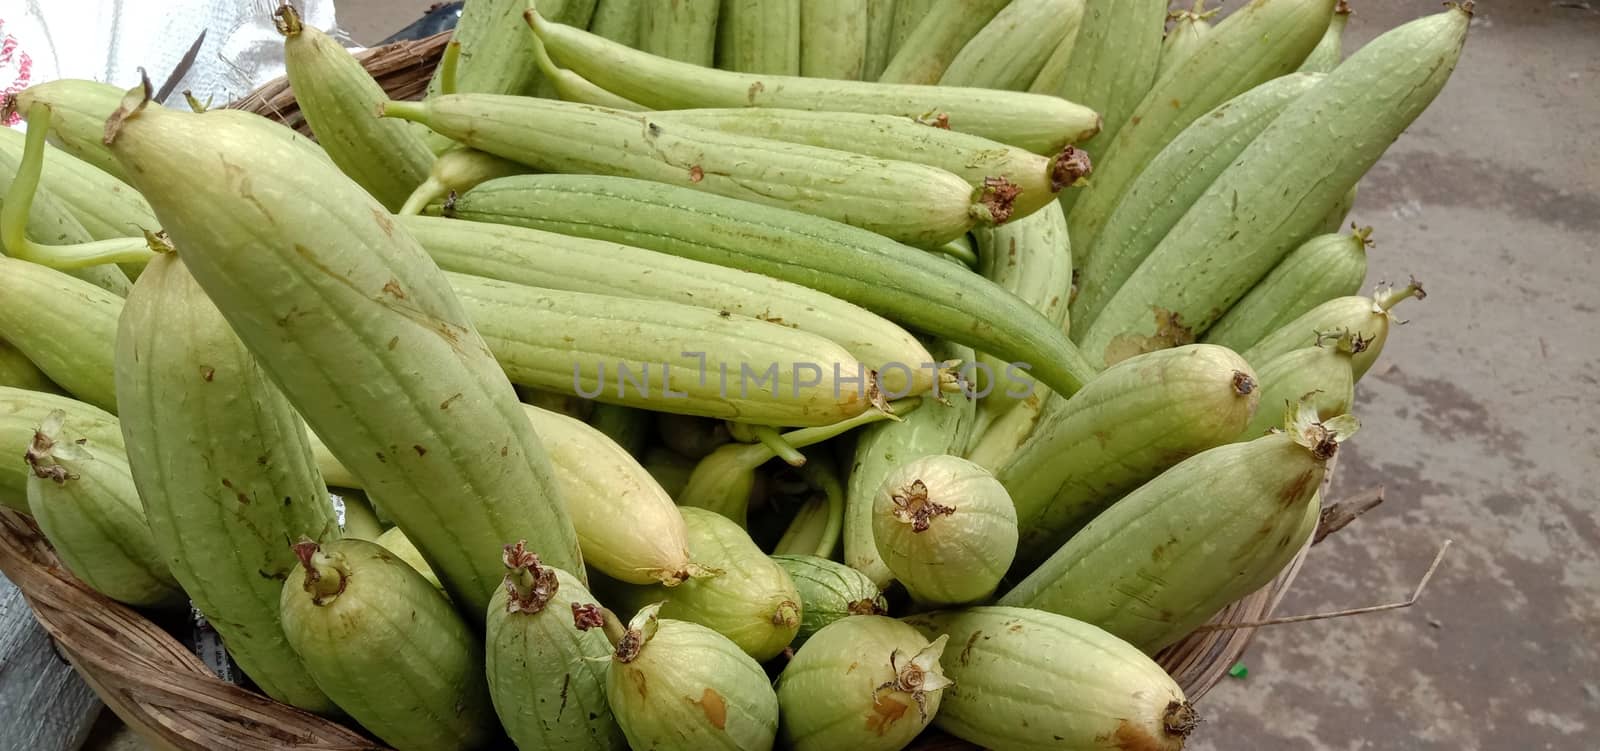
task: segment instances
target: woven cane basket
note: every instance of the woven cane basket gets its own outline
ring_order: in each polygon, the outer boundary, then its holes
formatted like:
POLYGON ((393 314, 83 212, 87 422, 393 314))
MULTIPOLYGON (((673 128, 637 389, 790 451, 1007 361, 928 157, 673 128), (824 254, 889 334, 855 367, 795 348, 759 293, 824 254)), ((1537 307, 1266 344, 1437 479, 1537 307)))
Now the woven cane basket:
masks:
MULTIPOLYGON (((39 623, 55 641, 61 653, 117 716, 155 748, 189 751, 246 751, 386 749, 383 745, 346 726, 273 701, 264 696, 220 680, 184 645, 148 618, 91 590, 67 571, 31 519, 0 506, 0 571, 21 590, 39 623)), ((1163 651, 1157 658, 1194 702, 1214 687, 1244 653, 1256 629, 1204 629, 1163 651)), ((360 58, 391 97, 398 99, 420 99, 448 39, 448 33, 367 50, 360 58)), ((1269 585, 1229 606, 1213 618, 1212 625, 1255 623, 1270 617, 1294 580, 1312 542, 1308 540, 1296 560, 1269 585)), ((259 113, 305 131, 305 124, 286 79, 277 79, 229 106, 259 113)), ((931 730, 911 746, 922 751, 974 748, 969 744, 931 730)), ((1325 499, 1334 473, 1331 463, 1322 490, 1325 499)))

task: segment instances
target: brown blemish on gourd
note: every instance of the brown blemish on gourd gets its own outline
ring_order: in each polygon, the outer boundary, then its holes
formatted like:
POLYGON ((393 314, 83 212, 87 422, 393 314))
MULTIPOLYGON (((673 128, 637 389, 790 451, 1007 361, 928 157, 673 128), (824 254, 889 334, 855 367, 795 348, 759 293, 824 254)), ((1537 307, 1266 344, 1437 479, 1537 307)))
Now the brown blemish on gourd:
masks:
POLYGON ((885 735, 891 726, 905 715, 909 708, 908 704, 889 697, 877 697, 874 702, 872 709, 872 713, 868 715, 866 722, 866 728, 880 736, 885 735))
POLYGON ((400 337, 396 336, 391 338, 387 344, 387 348, 392 351, 395 350, 398 345, 400 337))
POLYGON ((725 729, 727 712, 725 699, 714 689, 707 687, 698 702, 693 702, 700 706, 710 724, 720 730, 725 729))
POLYGON ((968 665, 970 660, 973 648, 982 635, 982 631, 976 631, 970 636, 958 657, 959 663, 964 667, 968 665))
POLYGON ((392 238, 394 233, 394 224, 392 220, 386 212, 380 209, 374 208, 372 212, 377 221, 379 227, 387 236, 392 238))
POLYGON ((386 282, 382 289, 386 293, 398 299, 405 299, 406 296, 398 281, 392 278, 386 282))
POLYGON ((1151 556, 1152 562, 1159 563, 1171 549, 1179 544, 1179 540, 1173 536, 1169 536, 1167 541, 1156 546, 1152 549, 1151 556))
POLYGON ((427 452, 426 448, 418 444, 414 444, 413 448, 419 457, 425 456, 427 452))
POLYGON ((635 689, 641 699, 647 698, 648 693, 647 680, 642 671, 635 669, 630 669, 628 672, 635 689))
POLYGON ((757 81, 750 85, 747 91, 747 101, 753 106, 758 95, 765 90, 764 83, 757 81))
POLYGON ((1308 469, 1296 477, 1292 483, 1285 487, 1279 498, 1284 508, 1296 505, 1305 499, 1308 488, 1318 483, 1319 479, 1315 470, 1308 469))
POLYGON ((698 184, 704 179, 704 169, 699 165, 693 165, 689 171, 689 179, 691 183, 698 184))
POLYGON ((440 403, 439 408, 441 410, 447 410, 452 403, 463 397, 463 393, 455 393, 440 403))
POLYGON ((1156 306, 1153 310, 1155 325, 1154 333, 1149 336, 1132 333, 1122 334, 1112 339, 1105 349, 1105 364, 1109 366, 1138 355, 1150 352, 1192 344, 1197 340, 1192 329, 1183 324, 1182 314, 1156 306))
POLYGON ((847 668, 846 673, 847 675, 852 672, 859 667, 859 663, 853 661, 847 668))
POLYGON ((212 366, 202 366, 200 370, 200 374, 203 381, 207 382, 211 382, 214 380, 215 370, 212 366))

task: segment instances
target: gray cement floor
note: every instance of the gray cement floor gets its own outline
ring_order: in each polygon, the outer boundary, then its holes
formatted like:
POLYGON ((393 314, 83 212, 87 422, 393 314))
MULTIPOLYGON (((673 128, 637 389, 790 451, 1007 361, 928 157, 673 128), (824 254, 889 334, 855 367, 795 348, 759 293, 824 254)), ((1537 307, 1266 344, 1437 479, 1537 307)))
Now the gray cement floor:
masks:
MULTIPOLYGON (((1306 613, 1402 599, 1446 537, 1457 543, 1421 604, 1412 610, 1266 630, 1246 657, 1249 677, 1224 683, 1201 703, 1209 719, 1190 748, 1200 751, 1427 749, 1474 751, 1600 748, 1600 409, 1600 148, 1600 0, 1482 0, 1462 64, 1445 92, 1364 181, 1353 219, 1376 227, 1371 282, 1419 277, 1431 295, 1400 310, 1412 323, 1393 334, 1381 366, 1360 384, 1359 413, 1365 425, 1342 460, 1338 486, 1349 492, 1381 482, 1388 490, 1387 504, 1315 550, 1282 612, 1306 613)), ((360 41, 374 41, 417 17, 427 0, 338 0, 341 22, 360 41)), ((1348 49, 1399 23, 1440 9, 1433 0, 1355 0, 1348 49)))

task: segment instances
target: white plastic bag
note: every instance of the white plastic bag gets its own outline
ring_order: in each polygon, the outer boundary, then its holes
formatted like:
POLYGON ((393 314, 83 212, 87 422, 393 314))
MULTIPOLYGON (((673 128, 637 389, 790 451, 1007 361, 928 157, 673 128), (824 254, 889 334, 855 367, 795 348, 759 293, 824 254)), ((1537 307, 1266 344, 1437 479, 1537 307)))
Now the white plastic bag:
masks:
MULTIPOLYGON (((183 90, 190 89, 200 99, 220 103, 233 100, 283 73, 282 39, 274 29, 271 16, 280 0, 0 0, 0 91, 11 94, 35 83, 62 78, 85 78, 127 87, 137 84, 141 66, 157 88, 165 82, 203 30, 207 35, 193 64, 164 103, 180 104, 183 90)), ((334 0, 295 0, 305 24, 325 30, 349 44, 336 27, 334 0)))

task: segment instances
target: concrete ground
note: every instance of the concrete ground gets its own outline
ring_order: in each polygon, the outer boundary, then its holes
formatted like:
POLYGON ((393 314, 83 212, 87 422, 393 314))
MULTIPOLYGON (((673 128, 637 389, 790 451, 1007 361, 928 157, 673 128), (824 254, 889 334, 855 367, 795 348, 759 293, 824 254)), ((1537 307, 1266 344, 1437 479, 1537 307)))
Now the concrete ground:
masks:
MULTIPOLYGON (((1399 309, 1413 323, 1394 332, 1379 368, 1362 381, 1358 402, 1365 427, 1345 452, 1337 487, 1349 492, 1380 483, 1387 487, 1387 504, 1316 549, 1281 612, 1306 613, 1392 601, 1406 597, 1443 539, 1457 542, 1420 605, 1410 610, 1265 630, 1247 656, 1248 678, 1227 681, 1200 704, 1209 719, 1189 748, 1199 751, 1426 749, 1477 751, 1596 748, 1600 724, 1600 419, 1600 152, 1600 0, 1484 0, 1455 78, 1430 110, 1398 141, 1365 181, 1352 219, 1376 227, 1370 281, 1424 279, 1430 296, 1399 309)), ((408 23, 429 3, 412 0, 338 0, 340 21, 358 40, 371 42, 408 23)), ((1405 20, 1440 10, 1433 0, 1355 0, 1348 49, 1405 20)))

